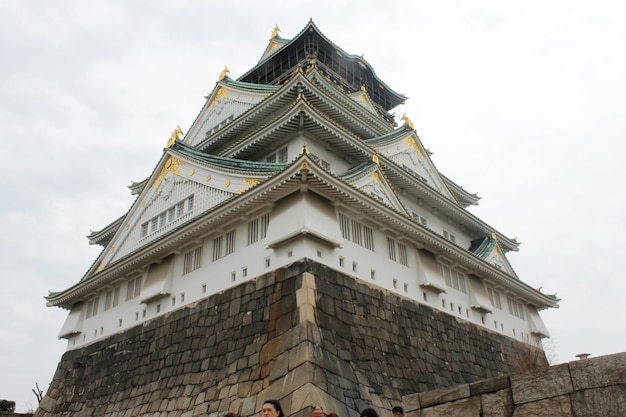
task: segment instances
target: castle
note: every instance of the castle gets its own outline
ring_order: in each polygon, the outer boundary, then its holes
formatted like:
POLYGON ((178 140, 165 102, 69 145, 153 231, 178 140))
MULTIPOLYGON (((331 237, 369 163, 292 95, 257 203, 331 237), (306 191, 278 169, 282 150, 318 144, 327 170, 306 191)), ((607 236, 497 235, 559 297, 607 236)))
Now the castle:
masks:
POLYGON ((58 337, 67 339, 67 349, 37 415, 214 415, 232 410, 246 416, 259 412, 263 399, 278 398, 290 415, 308 415, 308 406, 322 404, 346 417, 369 405, 386 411, 404 395, 473 381, 546 363, 540 340, 549 336, 538 311, 558 307, 558 299, 530 287, 519 279, 505 256, 520 245, 466 210, 480 199, 438 171, 407 115, 397 121, 391 111, 407 99, 378 78, 371 66, 361 57, 347 53, 333 43, 310 21, 293 39, 285 39, 276 27, 257 65, 235 80, 225 68, 186 135, 177 126, 153 172, 144 180, 128 187, 138 197, 127 212, 102 230, 89 234, 90 242, 104 248, 92 266, 73 287, 47 295, 48 305, 70 310, 58 337))

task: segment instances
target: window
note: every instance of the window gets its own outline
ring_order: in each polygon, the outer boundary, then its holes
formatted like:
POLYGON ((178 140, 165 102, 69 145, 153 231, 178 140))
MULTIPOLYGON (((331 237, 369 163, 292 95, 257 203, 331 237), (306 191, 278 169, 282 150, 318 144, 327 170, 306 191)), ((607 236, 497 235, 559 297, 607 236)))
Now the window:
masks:
POLYGON ((390 260, 396 261, 396 255, 395 240, 391 239, 392 238, 387 238, 388 244, 388 255, 390 260))
POLYGON ((524 308, 523 304, 515 300, 510 297, 507 297, 507 300, 509 308, 509 313, 516 317, 517 317, 523 320, 525 319, 524 308))
POLYGON ((269 213, 256 218, 248 223, 248 246, 266 237, 266 235, 269 223, 269 213))
POLYGON ((311 153, 308 155, 312 158, 311 159, 324 168, 330 171, 331 166, 329 162, 322 159, 318 157, 318 156, 311 153))
POLYGON ((341 257, 340 255, 339 260, 339 265, 340 267, 344 267, 344 257, 341 257))
POLYGON ((397 242, 391 238, 387 238, 388 246, 388 251, 389 259, 398 262, 404 266, 408 266, 408 256, 407 247, 403 243, 397 242))
POLYGON ((427 227, 428 225, 427 219, 419 214, 420 213, 413 212, 412 215, 415 220, 422 225, 427 227))
POLYGON ((403 243, 398 243, 398 249, 399 261, 402 265, 407 266, 408 266, 408 262, 407 249, 406 245, 402 244, 403 243))
POLYGON ((96 315, 98 311, 98 308, 99 296, 97 296, 88 301, 87 305, 86 318, 88 318, 92 317, 96 315))
POLYGON ((232 230, 226 234, 226 236, 225 255, 229 255, 235 251, 235 230, 232 230))
POLYGON ((455 289, 463 293, 467 293, 465 281, 465 276, 463 273, 456 270, 447 265, 443 264, 439 264, 440 266, 441 272, 444 277, 447 286, 455 289))
POLYGON ((223 238, 224 237, 220 236, 216 238, 215 237, 213 244, 213 259, 214 261, 220 259, 222 256, 222 242, 223 238))
POLYGON ((283 163, 287 163, 288 161, 288 149, 289 148, 285 147, 276 152, 268 156, 267 155, 266 162, 267 162, 276 163, 274 162, 283 163))
POLYGON ((112 290, 108 291, 105 295, 105 302, 104 311, 108 310, 113 307, 117 306, 119 304, 119 300, 120 286, 116 287, 112 290))
POLYGON ((374 244, 373 229, 340 213, 339 218, 340 227, 343 238, 351 241, 370 250, 374 251, 374 244))
POLYGON ((127 285, 126 301, 130 300, 136 297, 138 297, 141 291, 141 287, 142 277, 138 277, 130 280, 127 285))
POLYGON ((396 278, 395 278, 393 278, 392 285, 393 283, 393 288, 396 288, 397 290, 398 282, 396 278))
POLYGON ((456 236, 450 232, 446 230, 443 230, 443 234, 444 238, 454 243, 456 242, 456 236))
POLYGON ((490 301, 493 307, 495 307, 501 310, 502 308, 500 294, 500 292, 491 287, 487 286, 487 290, 490 301))
POLYGON ((170 207, 142 224, 140 229, 141 237, 146 237, 147 235, 163 228, 170 223, 193 210, 194 196, 192 195, 170 207))
POLYGON ((184 254, 183 275, 187 274, 195 270, 199 269, 202 265, 202 257, 203 247, 201 246, 189 251, 184 254))

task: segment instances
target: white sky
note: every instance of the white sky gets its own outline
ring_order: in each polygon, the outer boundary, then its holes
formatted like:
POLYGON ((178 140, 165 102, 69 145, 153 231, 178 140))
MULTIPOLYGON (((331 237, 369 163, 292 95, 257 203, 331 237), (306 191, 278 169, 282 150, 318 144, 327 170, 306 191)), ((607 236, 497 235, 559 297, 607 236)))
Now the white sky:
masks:
POLYGON ((626 104, 626 3, 619 1, 368 1, 120 1, 3 0, 0 4, 0 284, 5 295, 0 306, 0 399, 16 400, 18 412, 36 408, 35 382, 46 391, 66 345, 56 337, 68 312, 44 306, 46 292, 66 289, 81 278, 101 250, 85 239, 90 230, 99 230, 127 211, 133 200, 126 185, 149 176, 176 124, 187 131, 225 64, 235 79, 254 66, 266 46, 275 23, 287 39, 296 35, 311 17, 322 32, 347 53, 362 54, 388 86, 410 98, 395 112, 398 119, 406 111, 441 172, 483 200, 470 210, 498 230, 522 242, 519 252, 508 255, 521 280, 562 298, 559 309, 542 313, 552 335, 548 355, 555 364, 576 359, 575 353, 607 354, 626 351, 626 327, 622 318, 626 291, 626 229, 625 162, 626 104))

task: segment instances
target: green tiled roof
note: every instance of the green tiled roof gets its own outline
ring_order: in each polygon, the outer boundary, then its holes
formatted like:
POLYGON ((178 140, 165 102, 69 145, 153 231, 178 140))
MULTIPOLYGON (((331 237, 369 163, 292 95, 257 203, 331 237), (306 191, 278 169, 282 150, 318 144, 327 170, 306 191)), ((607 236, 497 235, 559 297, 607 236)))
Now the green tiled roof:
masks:
POLYGON ((487 257, 493 250, 496 244, 496 240, 489 236, 480 239, 476 239, 472 241, 469 250, 471 252, 483 259, 487 257))
POLYGON ((277 163, 263 162, 244 160, 225 157, 208 154, 180 141, 176 141, 171 148, 180 154, 203 163, 226 169, 250 172, 267 173, 272 173, 280 171, 288 165, 284 163, 277 163))
POLYGON ((385 144, 390 142, 394 142, 403 136, 408 132, 412 130, 408 125, 404 124, 393 131, 381 136, 375 137, 369 139, 365 139, 364 142, 371 145, 378 144, 385 144))
POLYGON ((338 176, 347 181, 352 181, 362 177, 374 171, 378 167, 375 163, 371 161, 366 161, 350 169, 346 172, 338 176))

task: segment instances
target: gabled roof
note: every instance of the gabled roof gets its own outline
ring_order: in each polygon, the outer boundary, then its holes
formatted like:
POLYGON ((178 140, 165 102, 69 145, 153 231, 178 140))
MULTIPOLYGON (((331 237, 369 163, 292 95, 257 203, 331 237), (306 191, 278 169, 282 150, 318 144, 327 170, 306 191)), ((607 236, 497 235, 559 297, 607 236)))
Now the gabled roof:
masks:
POLYGON ((306 68, 313 60, 327 74, 345 88, 347 92, 355 92, 365 86, 373 100, 383 112, 387 112, 405 101, 406 97, 395 92, 376 76, 371 66, 360 56, 348 54, 323 35, 311 19, 303 30, 287 43, 271 41, 260 62, 253 68, 240 77, 241 81, 263 84, 282 84, 289 78, 292 71, 299 67, 306 68), (270 46, 274 49, 268 54, 270 46))

